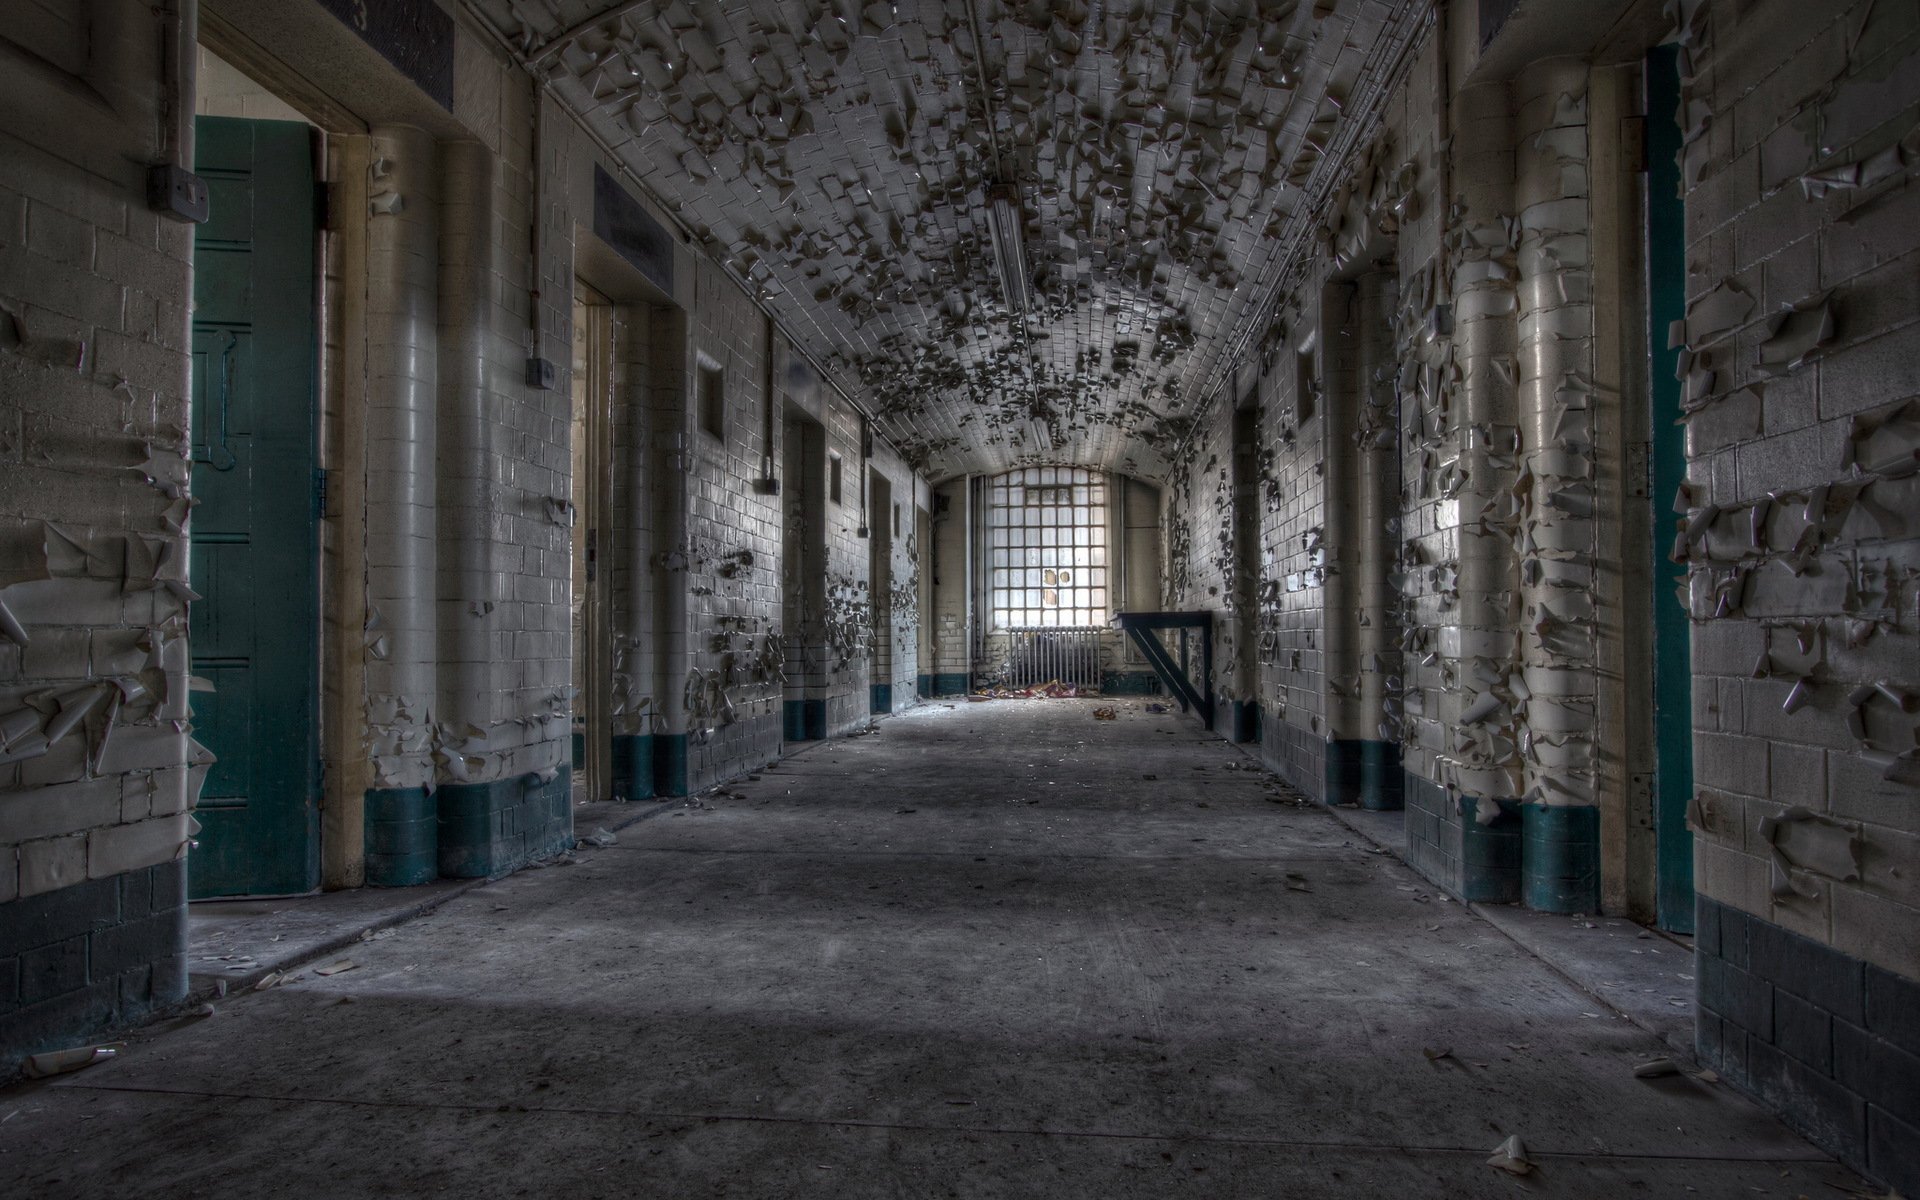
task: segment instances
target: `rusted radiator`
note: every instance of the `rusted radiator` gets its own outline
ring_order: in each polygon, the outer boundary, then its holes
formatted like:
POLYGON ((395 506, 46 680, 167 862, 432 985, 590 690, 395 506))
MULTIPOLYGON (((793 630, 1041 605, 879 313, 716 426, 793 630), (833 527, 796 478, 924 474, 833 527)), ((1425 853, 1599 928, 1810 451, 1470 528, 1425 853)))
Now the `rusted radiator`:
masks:
POLYGON ((1052 682, 1088 689, 1097 688, 1100 683, 1100 631, 1096 629, 1066 629, 1050 627, 1023 627, 1010 630, 1008 686, 1015 688, 1040 687, 1052 682))

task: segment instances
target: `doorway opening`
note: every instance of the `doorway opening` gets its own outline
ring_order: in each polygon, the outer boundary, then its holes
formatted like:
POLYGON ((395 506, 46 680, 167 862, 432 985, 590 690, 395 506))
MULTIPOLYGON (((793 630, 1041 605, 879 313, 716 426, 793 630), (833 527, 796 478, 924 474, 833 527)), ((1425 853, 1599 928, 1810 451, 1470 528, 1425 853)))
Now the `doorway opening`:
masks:
POLYGON ((610 301, 578 279, 574 286, 570 442, 571 477, 570 498, 572 567, 569 612, 572 664, 572 734, 573 798, 576 803, 613 799, 613 727, 611 717, 613 650, 608 611, 609 581, 607 536, 611 525, 612 458, 609 434, 614 400, 614 309, 610 301))
MULTIPOLYGON (((796 407, 788 406, 783 418, 782 471, 786 483, 782 536, 782 596, 786 678, 783 694, 783 739, 790 742, 820 740, 826 736, 828 683, 825 617, 826 608, 827 514, 829 460, 824 426, 796 407)), ((833 467, 837 472, 840 460, 833 458, 833 467)))
POLYGON ((1232 452, 1232 516, 1233 576, 1231 582, 1234 635, 1229 733, 1233 742, 1259 742, 1258 667, 1256 650, 1261 636, 1258 597, 1261 560, 1260 533, 1261 496, 1259 463, 1261 410, 1257 387, 1248 389, 1234 412, 1232 452))
POLYGON ((892 570, 893 539, 898 518, 889 482, 877 471, 870 470, 868 486, 870 637, 869 713, 889 713, 892 708, 893 643, 892 570))

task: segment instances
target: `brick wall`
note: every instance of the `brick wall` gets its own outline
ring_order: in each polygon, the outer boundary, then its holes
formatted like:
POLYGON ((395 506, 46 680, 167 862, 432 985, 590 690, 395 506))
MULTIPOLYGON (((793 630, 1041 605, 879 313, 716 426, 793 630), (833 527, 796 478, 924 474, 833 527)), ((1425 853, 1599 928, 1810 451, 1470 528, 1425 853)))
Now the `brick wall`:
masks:
POLYGON ((199 754, 186 731, 185 555, 191 226, 162 219, 145 207, 145 165, 158 160, 161 101, 152 15, 145 4, 108 3, 73 9, 65 26, 52 16, 8 32, 45 63, 42 75, 14 69, 0 85, 0 595, 6 620, 0 643, 0 1075, 18 1055, 46 1048, 62 1034, 123 1020, 183 994, 184 913, 177 893, 199 775, 188 766, 199 754))
POLYGON ((1827 5, 1703 3, 1687 26, 1682 80, 1689 309, 1684 337, 1696 376, 1688 422, 1689 490, 1683 498, 1695 675, 1696 875, 1702 901, 1701 1046, 1735 1078, 1795 1112, 1816 1139, 1906 1190, 1920 1180, 1911 1034, 1897 1052, 1868 1039, 1895 1035, 1840 984, 1880 979, 1891 998, 1920 978, 1920 895, 1911 866, 1920 850, 1919 768, 1910 760, 1915 720, 1897 700, 1920 682, 1920 621, 1910 576, 1920 552, 1910 520, 1920 489, 1906 465, 1920 441, 1920 374, 1920 207, 1909 184, 1920 117, 1920 12, 1862 2, 1827 5), (1792 809, 1811 816, 1781 827, 1768 822, 1792 809), (1721 917, 1717 943, 1705 925, 1721 917))

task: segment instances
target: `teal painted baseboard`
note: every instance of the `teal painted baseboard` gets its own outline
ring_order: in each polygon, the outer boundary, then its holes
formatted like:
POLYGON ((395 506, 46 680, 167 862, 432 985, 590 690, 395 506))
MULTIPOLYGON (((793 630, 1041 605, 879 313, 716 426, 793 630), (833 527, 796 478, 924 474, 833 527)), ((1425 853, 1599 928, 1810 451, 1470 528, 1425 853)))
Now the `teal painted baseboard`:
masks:
POLYGON ((1162 691, 1157 677, 1150 671, 1136 672, 1103 672, 1100 685, 1102 693, 1108 695, 1158 695, 1162 691))
POLYGON ((1550 806, 1532 802, 1521 807, 1522 828, 1521 865, 1522 899, 1526 906, 1539 911, 1565 914, 1598 912, 1600 903, 1599 836, 1599 810, 1592 806, 1550 806))
POLYGON ((655 794, 653 734, 643 735, 617 735, 612 738, 612 795, 616 800, 631 801, 651 799, 655 794))
POLYGON ((1259 719, 1259 705, 1257 701, 1233 700, 1231 704, 1230 729, 1230 738, 1234 743, 1258 743, 1260 730, 1259 719))
POLYGON ((438 834, 437 859, 441 877, 474 878, 498 874, 566 848, 573 841, 571 777, 562 772, 546 782, 534 774, 481 783, 444 784, 437 790, 438 834))
POLYGON ((1463 901, 1487 903, 1515 903, 1521 898, 1521 819, 1517 800, 1492 798, 1491 821, 1481 821, 1482 798, 1451 794, 1444 788, 1409 771, 1402 771, 1402 793, 1405 799, 1404 835, 1408 862, 1426 878, 1463 901))
POLYGON ((916 676, 916 697, 923 699, 930 698, 933 694, 932 690, 933 684, 931 675, 923 673, 916 676))
POLYGON ((654 797, 679 797, 687 795, 689 788, 688 749, 687 734, 654 734, 653 756, 654 776, 654 797))
POLYGON ((363 825, 365 854, 365 884, 374 887, 412 886, 433 881, 439 876, 437 803, 434 794, 424 787, 370 789, 365 793, 363 825))
POLYGON ((1325 764, 1326 802, 1330 804, 1353 804, 1371 811, 1390 811, 1402 809, 1405 804, 1400 748, 1398 744, 1374 739, 1334 739, 1327 743, 1325 764))
POLYGON ((955 696, 966 695, 970 690, 970 676, 965 673, 938 673, 933 676, 933 694, 937 696, 955 696))
POLYGON ((869 703, 869 712, 875 714, 891 713, 892 704, 892 688, 890 684, 870 684, 869 689, 870 694, 869 703))

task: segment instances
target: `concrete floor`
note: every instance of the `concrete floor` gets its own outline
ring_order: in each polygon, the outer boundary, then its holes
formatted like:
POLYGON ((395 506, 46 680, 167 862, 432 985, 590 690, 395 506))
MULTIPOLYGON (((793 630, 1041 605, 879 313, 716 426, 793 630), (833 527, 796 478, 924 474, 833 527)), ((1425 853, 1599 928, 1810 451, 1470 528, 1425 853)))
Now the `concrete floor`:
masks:
POLYGON ((1255 1197, 1830 1196, 1864 1186, 1732 1091, 1685 1075, 1637 1080, 1632 1067, 1667 1048, 1318 809, 1298 806, 1236 751, 1187 722, 1121 701, 1119 721, 1095 721, 1090 701, 1003 701, 914 709, 861 738, 816 746, 727 791, 635 824, 570 867, 530 871, 462 893, 384 937, 321 956, 287 984, 222 1000, 213 1017, 145 1030, 122 1059, 75 1075, 0 1092, 0 1195, 71 1196, 1255 1197), (1490 1150, 1517 1132, 1539 1167, 1522 1180, 1485 1165, 1490 1150))

